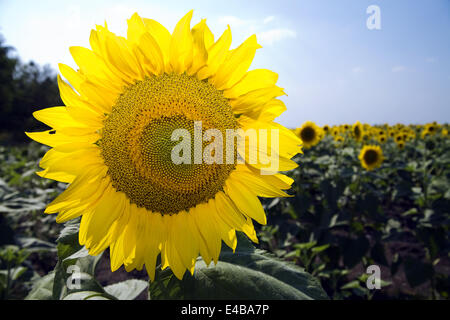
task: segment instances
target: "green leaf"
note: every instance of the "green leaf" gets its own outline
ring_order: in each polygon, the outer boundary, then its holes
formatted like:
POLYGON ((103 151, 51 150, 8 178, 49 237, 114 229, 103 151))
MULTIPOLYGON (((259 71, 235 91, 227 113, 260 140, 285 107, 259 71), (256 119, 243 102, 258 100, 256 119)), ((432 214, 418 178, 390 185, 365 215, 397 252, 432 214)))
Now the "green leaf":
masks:
POLYGON ((361 288, 360 281, 358 280, 354 280, 350 282, 349 282, 346 284, 342 286, 341 285, 341 290, 345 290, 352 289, 361 288))
POLYGON ((29 293, 25 299, 26 300, 52 300, 53 298, 53 293, 52 295, 54 276, 55 276, 54 272, 52 272, 41 278, 35 282, 32 289, 29 293))
POLYGON ((319 253, 327 249, 329 249, 327 248, 331 245, 329 244, 325 244, 327 245, 318 246, 311 249, 312 252, 317 254, 318 253, 319 253))
POLYGON ((143 292, 148 286, 148 282, 143 280, 131 279, 104 287, 104 290, 109 294, 115 297, 120 300, 133 300, 143 292))
POLYGON ((94 256, 87 255, 87 250, 79 244, 78 236, 79 222, 75 221, 71 221, 65 225, 58 239, 57 251, 58 255, 58 262, 55 268, 55 276, 53 290, 53 298, 57 300, 64 299, 66 296, 76 292, 87 291, 94 291, 101 294, 105 293, 103 287, 99 284, 95 278, 95 269, 102 255, 94 256), (71 281, 72 272, 68 272, 68 266, 75 265, 80 273, 78 275, 80 278, 80 286, 69 289, 67 286, 68 281, 71 281))
POLYGON ((18 266, 20 267, 12 268, 10 271, 10 277, 13 281, 18 279, 26 272, 27 268, 23 266, 18 266))
POLYGON ((111 298, 104 294, 94 291, 81 291, 73 293, 72 293, 64 297, 63 300, 111 300, 111 298))
POLYGON ((63 259, 64 261, 69 260, 82 258, 90 256, 88 250, 84 247, 82 247, 82 248, 68 257, 63 259))
POLYGON ((261 300, 270 299, 297 299, 301 300, 320 299, 329 299, 319 281, 301 268, 293 264, 271 256, 262 250, 256 250, 241 234, 238 241, 239 245, 235 253, 223 247, 218 264, 207 266, 201 258, 197 260, 194 275, 186 274, 181 281, 177 281, 163 272, 161 277, 151 284, 150 292, 152 299, 171 299, 175 298, 194 299, 257 299, 261 300))

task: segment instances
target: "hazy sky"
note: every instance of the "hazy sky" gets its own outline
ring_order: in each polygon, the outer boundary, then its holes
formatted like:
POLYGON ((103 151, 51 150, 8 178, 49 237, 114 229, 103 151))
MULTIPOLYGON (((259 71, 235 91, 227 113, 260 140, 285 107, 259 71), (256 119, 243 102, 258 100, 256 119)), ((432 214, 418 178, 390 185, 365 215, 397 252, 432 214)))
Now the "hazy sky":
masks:
POLYGON ((8 44, 16 48, 19 55, 24 61, 33 60, 41 64, 49 63, 56 68, 59 61, 75 67, 68 48, 75 45, 89 47, 88 39, 91 28, 106 21, 111 31, 126 36, 126 19, 136 12, 145 17, 158 20, 171 31, 179 19, 190 10, 194 9, 193 25, 205 17, 217 39, 229 23, 233 34, 233 48, 252 34, 256 34, 258 42, 264 47, 257 52, 252 68, 267 68, 279 73, 279 83, 288 95, 282 98, 288 109, 278 120, 286 126, 295 127, 309 119, 321 124, 353 123, 358 120, 369 123, 422 123, 431 121, 450 122, 450 1, 442 0, 421 1, 403 0, 367 1, 363 0, 255 1, 184 1, 178 0, 152 1, 148 0, 108 1, 88 0, 58 1, 0 0, 0 31, 8 44), (380 7, 381 30, 368 30, 366 22, 370 15, 365 12, 370 4, 380 7))

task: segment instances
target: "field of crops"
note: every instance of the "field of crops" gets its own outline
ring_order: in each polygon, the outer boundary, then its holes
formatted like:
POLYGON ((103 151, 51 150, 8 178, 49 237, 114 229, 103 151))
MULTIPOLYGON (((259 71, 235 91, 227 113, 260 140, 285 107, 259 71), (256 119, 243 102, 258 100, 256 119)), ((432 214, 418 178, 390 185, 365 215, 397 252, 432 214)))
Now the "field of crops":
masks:
MULTIPOLYGON (((357 124, 322 128, 308 122, 295 131, 305 142, 304 154, 295 157, 300 166, 289 174, 295 181, 290 198, 262 199, 268 218, 267 226, 256 225, 260 247, 280 259, 293 262, 320 280, 321 285, 331 299, 448 299, 450 288, 449 226, 450 222, 450 143, 447 125, 432 123, 422 126, 373 126, 357 124), (370 290, 366 285, 368 275, 366 267, 377 264, 381 270, 381 289, 370 290), (377 161, 361 154, 363 146, 380 146, 371 154, 379 157, 377 161)), ((95 258, 87 256, 78 244, 74 224, 60 225, 55 222, 55 216, 43 214, 45 206, 65 189, 65 185, 38 177, 35 173, 38 169, 38 162, 48 148, 33 142, 26 146, 0 146, 0 296, 4 299, 59 298, 66 279, 62 274, 71 262, 78 260, 88 278, 85 285, 90 293, 102 292, 103 296, 146 299, 147 275, 145 271, 127 273, 122 268, 114 273, 109 270, 109 252, 95 258)), ((159 288, 150 288, 151 295, 155 295, 159 288)))

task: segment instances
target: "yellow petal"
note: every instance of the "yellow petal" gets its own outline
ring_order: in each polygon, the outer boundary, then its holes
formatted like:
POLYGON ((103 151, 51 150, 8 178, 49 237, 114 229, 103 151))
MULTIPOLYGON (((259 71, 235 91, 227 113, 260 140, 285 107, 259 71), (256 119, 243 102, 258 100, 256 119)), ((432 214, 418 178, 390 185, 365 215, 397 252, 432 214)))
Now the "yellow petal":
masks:
POLYGON ((79 122, 74 120, 69 114, 66 107, 51 107, 34 112, 33 115, 36 119, 55 129, 66 127, 82 127, 83 125, 79 122))
POLYGON ((111 271, 113 272, 120 268, 123 263, 124 259, 123 252, 123 242, 124 234, 122 233, 116 241, 111 243, 110 248, 110 259, 111 271))
POLYGON ((253 242, 257 243, 259 242, 257 238, 256 232, 253 225, 251 218, 247 217, 247 222, 245 226, 243 227, 243 231, 253 242))
POLYGON ((127 20, 128 29, 127 30, 127 40, 133 43, 138 44, 139 40, 142 35, 142 34, 147 32, 143 19, 136 13, 134 13, 131 18, 127 20))
POLYGON ((172 70, 176 73, 182 73, 190 67, 192 63, 193 53, 193 42, 192 35, 190 29, 190 23, 193 14, 193 10, 192 10, 184 16, 177 24, 172 35, 170 46, 170 65, 172 66, 172 70))
POLYGON ((230 88, 242 79, 250 66, 255 54, 256 50, 261 47, 256 40, 256 36, 254 35, 249 38, 237 48, 233 50, 228 54, 227 58, 217 71, 217 73, 211 78, 211 82, 215 85, 217 89, 222 90, 230 88))
POLYGON ((209 249, 206 244, 206 240, 204 236, 202 235, 194 217, 197 216, 196 209, 192 207, 189 211, 189 219, 187 219, 188 223, 187 226, 195 239, 195 241, 198 245, 200 254, 207 265, 209 265, 212 259, 212 256, 209 249))
POLYGON ((73 142, 80 142, 93 143, 97 141, 101 137, 96 133, 91 135, 79 136, 70 136, 62 134, 58 131, 54 130, 49 130, 41 132, 25 132, 26 135, 35 141, 52 147, 63 144, 73 142))
POLYGON ((72 174, 70 174, 63 172, 51 172, 47 169, 44 170, 36 173, 40 177, 49 179, 65 183, 70 183, 74 180, 76 176, 72 174))
POLYGON ((191 67, 189 68, 188 73, 190 75, 194 74, 201 68, 207 64, 208 58, 208 54, 206 42, 207 33, 206 30, 207 28, 205 19, 202 19, 200 23, 193 27, 191 32, 194 44, 193 47, 193 62, 191 67))
MULTIPOLYGON (((113 84, 117 84, 120 88, 122 82, 107 66, 102 58, 94 52, 86 48, 77 46, 74 46, 69 48, 71 54, 74 60, 84 75, 102 79, 103 81, 107 81, 113 84)), ((95 32, 94 29, 91 33, 91 40, 93 37, 95 32)))
POLYGON ((155 266, 157 257, 160 251, 162 246, 162 242, 166 241, 167 234, 167 230, 165 229, 165 225, 162 220, 162 216, 159 214, 150 213, 149 211, 148 215, 149 219, 149 223, 147 225, 146 239, 147 245, 147 249, 145 257, 145 266, 151 280, 153 281, 155 276, 155 266))
POLYGON ((169 59, 170 54, 169 53, 170 49, 171 37, 172 37, 169 31, 165 27, 155 20, 143 18, 144 23, 151 36, 155 39, 163 55, 165 67, 167 72, 170 71, 168 67, 169 65, 170 57, 169 59))
POLYGON ((269 70, 265 69, 258 69, 247 72, 243 78, 232 87, 224 91, 224 96, 230 99, 236 98, 251 91, 255 90, 274 86, 278 79, 278 74, 269 70))
POLYGON ((257 196, 239 181, 230 176, 227 180, 225 187, 225 191, 230 197, 238 209, 244 214, 250 217, 255 220, 262 225, 264 225, 268 222, 263 208, 257 196))
POLYGON ((234 112, 238 114, 249 112, 254 112, 263 107, 270 101, 275 98, 281 96, 285 94, 282 88, 275 86, 270 86, 270 87, 254 90, 247 93, 237 98, 230 101, 232 107, 234 112))
POLYGON ((276 99, 272 99, 259 110, 252 111, 245 113, 250 117, 255 118, 259 120, 259 121, 270 122, 275 121, 273 120, 282 114, 282 113, 286 111, 286 107, 284 103, 280 100, 276 99))
POLYGON ((231 45, 232 37, 230 29, 228 25, 228 28, 222 35, 208 50, 208 60, 207 65, 198 71, 197 77, 201 80, 208 78, 215 74, 225 60, 227 56, 230 45, 231 45))
POLYGON ((230 175, 230 177, 241 182, 246 186, 252 190, 256 195, 263 197, 289 197, 289 195, 282 191, 278 188, 267 183, 258 175, 253 173, 246 168, 245 165, 239 165, 240 168, 244 168, 246 169, 242 169, 234 170, 230 175))
POLYGON ((64 64, 60 63, 58 66, 60 71, 64 78, 66 78, 73 87, 79 92, 80 92, 80 85, 84 80, 85 82, 85 77, 79 72, 77 72, 70 67, 64 64))
POLYGON ((232 200, 224 193, 221 191, 215 195, 215 203, 217 210, 217 216, 228 224, 229 226, 238 230, 242 230, 242 227, 246 224, 246 220, 245 216, 240 213, 239 209, 237 209, 232 200))
POLYGON ((208 203, 211 208, 212 208, 209 213, 210 215, 215 221, 216 230, 219 232, 221 238, 231 249, 235 250, 237 244, 237 240, 236 236, 235 229, 231 227, 222 219, 221 218, 218 211, 217 212, 216 200, 214 199, 210 199, 208 203))
POLYGON ((184 211, 170 217, 170 220, 172 220, 172 227, 169 231, 169 241, 173 243, 174 248, 177 250, 181 260, 186 269, 192 270, 199 252, 198 244, 195 240, 191 233, 190 229, 186 227, 188 223, 186 219, 189 219, 188 214, 184 211))
POLYGON ((87 106, 78 94, 74 92, 72 88, 58 76, 57 79, 60 92, 61 98, 66 106, 66 110, 72 118, 86 126, 97 128, 100 128, 102 125, 102 114, 97 111, 97 112, 87 106))
POLYGON ((164 55, 161 50, 157 42, 150 33, 144 33, 141 37, 139 43, 138 49, 140 53, 141 53, 145 60, 144 61, 149 67, 148 71, 157 75, 163 73, 165 68, 164 55))

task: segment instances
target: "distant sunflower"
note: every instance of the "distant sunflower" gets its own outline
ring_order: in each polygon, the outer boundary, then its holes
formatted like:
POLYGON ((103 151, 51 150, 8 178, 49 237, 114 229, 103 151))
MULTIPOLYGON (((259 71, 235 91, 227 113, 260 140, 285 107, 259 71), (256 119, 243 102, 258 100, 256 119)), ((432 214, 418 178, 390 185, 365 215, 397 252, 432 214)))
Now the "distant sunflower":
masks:
POLYGON ((438 125, 434 122, 432 123, 430 123, 426 124, 421 134, 423 138, 424 137, 427 136, 431 136, 437 133, 438 125))
POLYGON ((361 141, 363 134, 363 128, 362 124, 358 121, 352 126, 352 134, 355 140, 357 141, 361 141))
POLYGON ((314 122, 310 121, 306 121, 302 126, 296 129, 296 134, 299 136, 303 143, 303 146, 308 149, 315 145, 321 140, 322 136, 322 132, 321 128, 317 126, 314 122))
POLYGON ((394 140, 397 144, 398 143, 405 140, 404 139, 404 138, 402 133, 397 133, 394 138, 394 140))
POLYGON ((333 129, 332 127, 331 133, 334 137, 338 136, 340 133, 340 129, 338 127, 334 127, 333 129))
POLYGON ((360 161, 362 166, 367 170, 369 171, 374 169, 380 166, 383 161, 383 154, 381 148, 378 146, 371 145, 367 145, 362 148, 362 149, 358 157, 360 161))
POLYGON ((381 143, 385 143, 387 140, 387 136, 385 135, 381 135, 378 137, 378 141, 381 143))
POLYGON ((342 135, 337 135, 334 137, 334 141, 341 143, 344 142, 345 139, 344 138, 342 135))
POLYGON ((403 150, 405 146, 405 142, 403 141, 401 141, 397 143, 397 147, 402 150, 402 148, 403 150))
POLYGON ((329 134, 330 132, 330 126, 328 125, 324 125, 322 128, 322 129, 325 134, 329 134))
MULTIPOLYGON (((70 47, 71 53, 80 69, 76 71, 65 65, 60 65, 61 74, 69 81, 70 85, 58 77, 60 93, 66 106, 49 108, 33 113, 37 119, 52 127, 50 131, 29 133, 28 137, 52 147, 42 159, 40 176, 70 184, 66 190, 47 206, 45 213, 58 213, 57 222, 63 222, 82 216, 78 242, 86 247, 91 255, 97 255, 109 247, 112 272, 123 264, 127 271, 145 266, 150 278, 154 280, 156 259, 160 255, 163 268, 170 267, 177 278, 181 279, 187 269, 192 273, 199 253, 207 264, 218 261, 222 240, 234 250, 237 244, 236 231, 242 231, 254 242, 258 242, 252 220, 266 225, 266 215, 258 197, 288 196, 283 190, 288 190, 294 180, 276 172, 268 171, 266 166, 250 161, 247 155, 236 149, 246 163, 213 163, 175 164, 170 158, 175 143, 170 136, 177 128, 192 133, 195 121, 203 121, 202 135, 206 129, 216 129, 223 133, 229 129, 277 129, 279 134, 279 148, 267 151, 278 152, 280 171, 290 170, 298 165, 289 159, 301 151, 301 141, 289 130, 272 121, 285 110, 284 104, 276 98, 284 94, 283 89, 275 85, 279 75, 266 69, 247 71, 259 46, 254 35, 231 51, 231 32, 229 28, 216 40, 204 20, 191 28, 192 10, 178 22, 172 34, 155 20, 142 18, 135 13, 128 21, 127 38, 117 36, 105 27, 99 26, 90 33, 91 48, 70 47)), ((265 149, 258 149, 258 156, 267 156, 265 149)))

